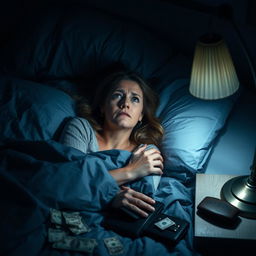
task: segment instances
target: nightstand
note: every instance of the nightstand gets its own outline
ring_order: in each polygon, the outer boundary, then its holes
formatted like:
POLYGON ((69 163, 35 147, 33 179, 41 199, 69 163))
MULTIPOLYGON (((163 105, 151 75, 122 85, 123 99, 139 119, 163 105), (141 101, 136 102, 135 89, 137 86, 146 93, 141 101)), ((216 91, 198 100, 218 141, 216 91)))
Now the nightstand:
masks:
POLYGON ((254 255, 256 252, 256 219, 251 219, 240 217, 240 223, 233 229, 229 228, 225 228, 218 226, 214 225, 200 217, 197 213, 197 206, 206 196, 210 196, 220 198, 220 192, 222 187, 224 183, 235 176, 231 175, 200 174, 196 174, 196 179, 195 203, 194 234, 194 238, 195 248, 204 255, 219 255, 217 256, 223 255, 227 256, 228 255, 244 255, 242 256, 250 255, 254 255))

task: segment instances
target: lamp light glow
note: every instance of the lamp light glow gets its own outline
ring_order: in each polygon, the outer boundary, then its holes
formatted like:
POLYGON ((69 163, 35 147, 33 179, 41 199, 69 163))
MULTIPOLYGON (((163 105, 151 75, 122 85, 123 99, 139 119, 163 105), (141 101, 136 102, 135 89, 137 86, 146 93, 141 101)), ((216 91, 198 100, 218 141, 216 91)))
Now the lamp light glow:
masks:
POLYGON ((231 95, 236 92, 239 87, 239 83, 238 79, 232 59, 228 49, 224 41, 220 36, 216 35, 207 35, 200 38, 196 45, 192 68, 189 91, 194 96, 203 99, 209 100, 213 100, 217 99, 224 98, 231 95))
MULTIPOLYGON (((195 97, 207 100, 214 100, 224 98, 231 95, 236 92, 239 87, 239 83, 231 56, 225 43, 221 37, 216 35, 203 36, 197 43, 194 56, 191 75, 189 91, 195 97)), ((221 190, 221 198, 228 202, 240 210, 240 216, 248 218, 256 219, 256 150, 255 148, 254 158, 251 170, 251 174, 248 176, 242 176, 231 179, 224 184, 221 190)), ((243 45, 243 49, 245 53, 256 85, 256 76, 248 54, 245 47, 243 45)))

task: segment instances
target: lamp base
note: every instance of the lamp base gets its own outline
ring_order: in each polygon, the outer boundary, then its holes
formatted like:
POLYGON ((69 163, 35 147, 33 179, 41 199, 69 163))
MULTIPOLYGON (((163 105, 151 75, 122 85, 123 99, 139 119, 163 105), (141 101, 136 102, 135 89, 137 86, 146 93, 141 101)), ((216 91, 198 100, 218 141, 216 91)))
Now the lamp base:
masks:
POLYGON ((239 209, 240 210, 240 214, 239 215, 247 218, 251 218, 256 219, 256 186, 254 186, 248 183, 248 176, 239 176, 241 177, 236 177, 231 179, 224 184, 221 191, 221 198, 228 202, 239 209))

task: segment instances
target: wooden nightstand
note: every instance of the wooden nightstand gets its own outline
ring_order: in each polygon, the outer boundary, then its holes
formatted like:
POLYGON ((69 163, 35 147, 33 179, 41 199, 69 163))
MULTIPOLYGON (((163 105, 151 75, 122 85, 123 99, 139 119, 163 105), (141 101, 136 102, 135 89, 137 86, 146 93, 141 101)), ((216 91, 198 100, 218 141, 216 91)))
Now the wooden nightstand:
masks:
POLYGON ((231 255, 241 255, 245 256, 250 255, 254 255, 256 252, 256 219, 250 219, 239 217, 241 221, 234 229, 225 228, 214 225, 208 222, 202 218, 197 214, 197 206, 206 196, 210 196, 220 198, 220 192, 222 187, 224 183, 235 176, 229 175, 200 174, 199 174, 197 174, 196 177, 195 208, 194 231, 194 238, 195 246, 202 255, 226 255, 224 256, 231 255))

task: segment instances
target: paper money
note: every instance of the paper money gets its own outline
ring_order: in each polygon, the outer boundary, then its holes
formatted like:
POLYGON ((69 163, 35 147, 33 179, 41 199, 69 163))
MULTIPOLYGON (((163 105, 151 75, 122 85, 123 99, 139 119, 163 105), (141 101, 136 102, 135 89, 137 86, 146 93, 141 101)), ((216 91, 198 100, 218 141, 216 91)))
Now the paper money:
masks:
POLYGON ((53 224, 61 225, 62 223, 62 216, 61 211, 51 208, 50 211, 50 219, 53 224))
POLYGON ((80 212, 63 212, 63 214, 64 218, 69 230, 73 233, 77 235, 91 231, 91 230, 87 224, 82 220, 82 216, 78 213, 80 212))
POLYGON ((48 241, 52 243, 55 242, 63 240, 67 235, 67 234, 68 233, 63 230, 59 229, 49 228, 48 231, 48 241))
POLYGON ((69 230, 76 235, 77 235, 89 232, 89 231, 92 229, 88 228, 82 224, 80 227, 69 227, 69 230))
POLYGON ((52 246, 53 248, 66 250, 83 252, 90 253, 92 253, 94 249, 97 245, 97 243, 95 239, 87 238, 75 237, 67 236, 62 240, 58 242, 53 243, 52 246))
POLYGON ((118 238, 116 237, 109 237, 111 238, 106 238, 105 237, 104 242, 108 250, 110 255, 116 255, 124 253, 124 248, 122 244, 118 238))
POLYGON ((79 213, 80 212, 63 212, 63 216, 67 225, 73 226, 77 226, 80 222, 81 217, 79 213))
POLYGON ((176 223, 169 218, 167 217, 153 224, 155 225, 162 230, 164 230, 174 225, 176 225, 174 224, 176 223))

